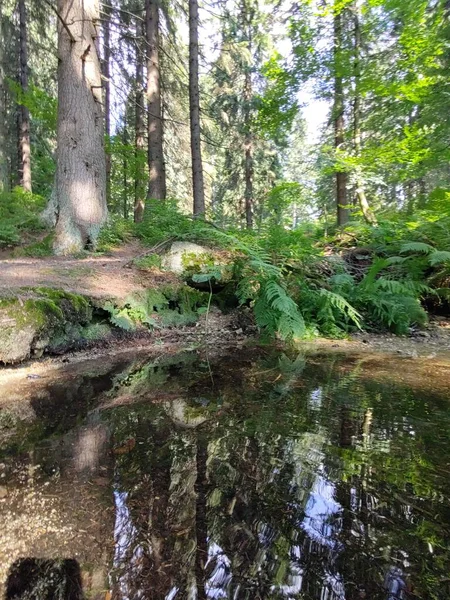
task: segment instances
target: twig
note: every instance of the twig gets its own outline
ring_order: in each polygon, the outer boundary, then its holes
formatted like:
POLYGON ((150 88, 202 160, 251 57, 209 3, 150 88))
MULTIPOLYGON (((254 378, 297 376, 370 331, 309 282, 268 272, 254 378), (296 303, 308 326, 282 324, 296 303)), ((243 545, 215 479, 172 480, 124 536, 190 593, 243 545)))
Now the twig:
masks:
POLYGON ((126 268, 137 259, 142 258, 150 254, 158 253, 158 250, 162 249, 165 246, 172 242, 177 238, 173 237, 172 237, 157 244, 148 250, 134 257, 123 265, 122 268, 126 268))
POLYGON ((64 28, 67 32, 72 43, 76 43, 76 40, 69 28, 67 24, 57 9, 50 1, 51 0, 44 0, 45 3, 54 11, 64 28))

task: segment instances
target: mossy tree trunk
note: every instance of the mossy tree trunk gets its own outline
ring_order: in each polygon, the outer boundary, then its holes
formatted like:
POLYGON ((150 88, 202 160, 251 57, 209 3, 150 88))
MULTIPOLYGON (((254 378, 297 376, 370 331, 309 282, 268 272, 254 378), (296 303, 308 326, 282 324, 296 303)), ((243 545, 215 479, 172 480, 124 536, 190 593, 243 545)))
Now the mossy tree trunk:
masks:
POLYGON ((70 254, 95 245, 101 228, 107 217, 106 196, 106 165, 105 161, 101 74, 97 40, 98 36, 97 25, 99 17, 98 0, 58 0, 58 56, 59 60, 58 75, 57 167, 56 172, 56 196, 59 210, 54 249, 57 254, 70 254))

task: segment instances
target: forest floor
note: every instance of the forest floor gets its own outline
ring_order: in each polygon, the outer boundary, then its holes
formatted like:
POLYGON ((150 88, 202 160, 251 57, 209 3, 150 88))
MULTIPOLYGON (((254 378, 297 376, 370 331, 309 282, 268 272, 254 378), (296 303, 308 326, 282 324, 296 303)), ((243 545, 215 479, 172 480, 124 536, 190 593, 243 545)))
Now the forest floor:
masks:
POLYGON ((34 258, 24 257, 14 258, 7 254, 0 255, 0 290, 12 290, 25 287, 51 287, 88 296, 95 299, 114 298, 121 300, 133 293, 153 287, 178 281, 176 277, 170 273, 155 270, 151 272, 138 269, 133 264, 133 259, 145 252, 144 247, 140 245, 138 241, 134 241, 100 255, 90 255, 78 258, 58 257, 50 257, 34 258))

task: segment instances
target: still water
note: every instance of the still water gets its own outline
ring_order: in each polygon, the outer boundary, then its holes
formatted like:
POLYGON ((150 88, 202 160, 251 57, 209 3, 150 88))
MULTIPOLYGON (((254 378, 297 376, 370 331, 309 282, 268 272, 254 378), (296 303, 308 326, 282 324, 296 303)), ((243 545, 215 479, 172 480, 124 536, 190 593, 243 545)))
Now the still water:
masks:
MULTIPOLYGON (((290 356, 253 348, 209 361, 194 352, 175 356, 117 362, 110 369, 90 367, 68 378, 72 366, 63 366, 55 379, 36 382, 36 394, 14 411, 3 405, 0 414, 0 596, 41 600, 260 599, 344 600, 450 599, 450 407, 447 395, 395 385, 361 368, 359 360, 335 356, 290 356)), ((414 369, 413 361, 399 361, 399 369, 414 369)))

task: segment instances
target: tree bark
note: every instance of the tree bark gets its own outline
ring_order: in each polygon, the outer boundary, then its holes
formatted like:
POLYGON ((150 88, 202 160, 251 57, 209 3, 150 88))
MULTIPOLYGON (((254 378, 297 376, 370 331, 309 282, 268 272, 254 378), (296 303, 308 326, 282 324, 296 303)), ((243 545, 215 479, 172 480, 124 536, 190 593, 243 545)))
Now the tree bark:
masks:
MULTIPOLYGON (((354 120, 354 148, 355 156, 358 160, 361 154, 361 93, 360 89, 361 73, 361 24, 360 19, 361 9, 359 0, 355 0, 354 11, 354 65, 355 91, 353 112, 354 120)), ((356 175, 356 184, 355 195, 358 202, 364 218, 366 222, 373 225, 377 225, 377 220, 375 215, 370 206, 366 196, 364 182, 360 167, 358 164, 356 175)))
MULTIPOLYGON (((0 45, 0 193, 9 191, 10 187, 9 182, 9 173, 7 155, 8 157, 7 146, 6 119, 6 91, 5 80, 4 57, 4 47, 2 42, 0 45)), ((4 34, 2 5, 4 0, 0 0, 0 39, 5 40, 4 34)))
POLYGON ((123 215, 124 219, 128 219, 128 149, 129 139, 127 127, 127 122, 126 117, 124 121, 123 135, 122 139, 123 143, 123 188, 122 201, 123 215))
POLYGON ((189 93, 190 115, 191 152, 192 162, 193 196, 193 212, 194 216, 204 215, 205 211, 205 202, 203 172, 201 150, 200 109, 199 88, 199 51, 198 30, 199 26, 198 5, 198 0, 189 0, 189 93))
POLYGON ((163 128, 161 104, 161 92, 159 62, 159 11, 157 0, 146 0, 146 32, 147 54, 147 89, 148 111, 148 154, 149 176, 148 199, 166 199, 166 180, 163 147, 163 128))
MULTIPOLYGON (((244 129, 245 133, 244 146, 245 157, 244 161, 245 181, 245 189, 244 194, 245 208, 246 226, 249 230, 253 228, 254 212, 254 203, 253 180, 254 169, 253 162, 253 137, 251 129, 251 107, 253 92, 252 80, 250 66, 245 66, 244 91, 244 129)), ((251 17, 248 12, 245 0, 242 6, 244 24, 246 24, 248 45, 248 50, 251 55, 252 47, 251 17)))
POLYGON ((136 80, 135 117, 135 177, 134 200, 134 222, 141 222, 143 218, 145 206, 145 181, 144 162, 142 159, 145 154, 145 119, 144 96, 144 60, 143 41, 145 38, 145 26, 140 19, 136 19, 135 27, 136 31, 136 67, 135 76, 136 80))
MULTIPOLYGON (((342 46, 342 15, 340 11, 336 11, 334 18, 334 45, 333 49, 334 59, 334 105, 333 112, 335 135, 335 148, 337 152, 343 146, 345 139, 344 130, 345 126, 344 115, 344 99, 343 78, 340 72, 340 65, 342 46)), ((347 175, 344 171, 336 170, 336 191, 337 221, 338 225, 345 225, 349 219, 349 211, 347 207, 347 194, 346 190, 347 184, 347 175)))
POLYGON ((111 154, 110 147, 111 125, 111 92, 110 81, 111 71, 110 67, 111 53, 110 23, 111 15, 111 9, 107 2, 104 6, 105 17, 103 21, 103 39, 104 43, 103 50, 103 75, 104 97, 104 109, 105 131, 105 135, 107 147, 106 152, 106 194, 107 204, 111 199, 111 154))
POLYGON ((95 245, 101 228, 107 217, 106 196, 106 170, 104 146, 104 132, 102 108, 102 88, 100 62, 96 41, 98 36, 97 23, 99 16, 98 0, 58 0, 58 11, 61 17, 58 23, 58 104, 56 194, 59 209, 54 250, 60 254, 70 254, 95 245))
MULTIPOLYGON (((32 192, 31 165, 30 119, 29 111, 27 107, 22 104, 19 108, 19 175, 20 185, 28 192, 32 192)), ((25 0, 19 0, 18 4, 19 12, 19 34, 20 42, 19 46, 20 64, 20 84, 23 95, 28 91, 28 48, 27 15, 25 0)))

